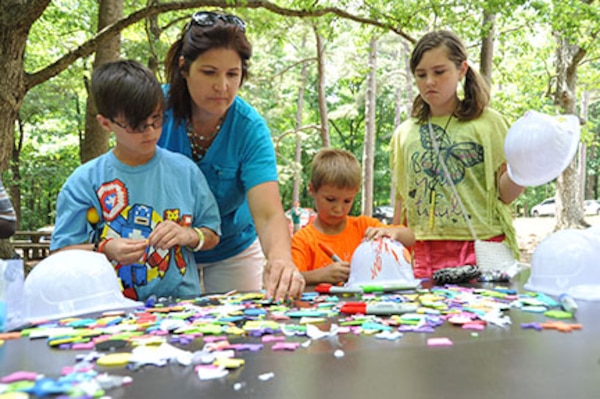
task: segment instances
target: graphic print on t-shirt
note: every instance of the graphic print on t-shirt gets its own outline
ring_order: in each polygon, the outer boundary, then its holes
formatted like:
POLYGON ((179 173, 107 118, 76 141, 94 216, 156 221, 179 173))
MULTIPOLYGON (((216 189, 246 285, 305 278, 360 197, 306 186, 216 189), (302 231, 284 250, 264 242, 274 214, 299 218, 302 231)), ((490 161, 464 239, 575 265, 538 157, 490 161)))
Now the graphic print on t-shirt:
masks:
MULTIPOLYGON (((102 205, 102 212, 105 223, 102 233, 102 239, 115 238, 147 239, 155 227, 163 220, 162 216, 149 205, 137 203, 128 205, 128 193, 125 184, 117 179, 103 185, 96 191, 102 205)), ((135 263, 124 265, 113 261, 114 266, 122 285, 124 295, 133 299, 139 298, 135 287, 144 286, 156 278, 163 278, 167 272, 171 256, 171 250, 163 249, 158 249, 152 246, 148 246, 143 256, 135 263)), ((191 225, 191 216, 187 215, 179 218, 179 209, 170 209, 164 214, 174 221, 175 215, 178 223, 191 225)), ((178 269, 181 274, 185 274, 185 263, 183 267, 178 264, 178 269)), ((180 246, 173 249, 181 251, 180 246)))
POLYGON ((452 141, 447 131, 438 125, 432 124, 434 135, 439 147, 439 156, 435 149, 427 123, 419 128, 420 141, 424 151, 418 151, 412 154, 411 161, 411 166, 418 179, 412 183, 416 189, 409 193, 419 207, 418 214, 429 214, 434 207, 436 217, 444 216, 451 217, 454 213, 454 198, 443 198, 442 191, 437 188, 449 185, 442 165, 440 161, 440 156, 446 165, 451 179, 455 186, 459 185, 465 178, 466 169, 484 162, 484 155, 483 146, 475 142, 470 141, 456 142, 452 141))

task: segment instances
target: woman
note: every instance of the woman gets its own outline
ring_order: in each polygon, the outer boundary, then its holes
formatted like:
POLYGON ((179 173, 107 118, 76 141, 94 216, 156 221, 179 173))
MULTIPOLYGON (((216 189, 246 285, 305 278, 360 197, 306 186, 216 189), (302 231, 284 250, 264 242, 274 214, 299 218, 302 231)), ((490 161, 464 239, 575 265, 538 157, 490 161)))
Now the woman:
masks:
POLYGON ((184 154, 193 159, 204 173, 219 205, 222 223, 222 234, 220 244, 212 250, 200 253, 196 256, 205 292, 222 292, 234 289, 242 291, 256 291, 264 287, 269 298, 299 297, 306 283, 292 262, 288 224, 282 207, 278 185, 275 154, 269 130, 264 120, 253 107, 237 96, 238 90, 248 74, 248 62, 251 56, 251 45, 245 35, 245 22, 236 16, 202 11, 194 14, 180 37, 171 47, 167 55, 166 66, 168 84, 165 88, 167 107, 159 146, 184 154))

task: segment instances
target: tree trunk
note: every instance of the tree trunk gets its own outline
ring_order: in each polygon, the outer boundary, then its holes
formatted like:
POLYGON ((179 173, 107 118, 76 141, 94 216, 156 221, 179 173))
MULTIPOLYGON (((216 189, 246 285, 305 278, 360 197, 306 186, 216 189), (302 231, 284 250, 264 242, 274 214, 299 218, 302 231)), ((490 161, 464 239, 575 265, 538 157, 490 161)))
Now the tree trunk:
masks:
POLYGON ((368 60, 368 70, 365 101, 365 111, 366 115, 365 120, 365 135, 363 151, 362 171, 363 175, 362 204, 362 215, 372 216, 373 207, 373 185, 374 163, 375 132, 376 126, 375 120, 376 118, 376 93, 377 87, 376 83, 377 71, 377 39, 371 38, 368 60))
MULTIPOLYGON (((408 42, 403 42, 401 49, 398 55, 398 65, 404 65, 405 85, 396 89, 394 119, 394 132, 406 117, 410 117, 414 95, 414 86, 412 80, 412 73, 410 67, 410 57, 411 51, 408 42)), ((395 186, 390 183, 390 204, 394 205, 396 197, 395 186)))
MULTIPOLYGON (((301 76, 298 89, 297 101, 296 124, 297 133, 295 135, 295 155, 294 157, 295 163, 292 196, 292 204, 297 201, 299 201, 300 195, 300 189, 302 173, 302 137, 300 133, 300 129, 303 124, 303 113, 305 88, 308 72, 308 67, 306 62, 302 63, 301 76)), ((301 47, 304 48, 306 44, 306 39, 304 36, 303 38, 301 47)))
POLYGON ((318 86, 318 101, 320 114, 322 143, 323 147, 331 147, 328 122, 328 115, 325 90, 325 74, 324 47, 322 38, 319 33, 316 24, 313 28, 315 33, 317 49, 318 86))
MULTIPOLYGON (((582 179, 583 187, 584 199, 597 199, 597 174, 587 174, 587 169, 588 161, 591 165, 596 163, 596 148, 595 144, 596 140, 593 140, 590 146, 585 145, 585 151, 582 151, 584 160, 581 166, 583 167, 580 173, 584 178, 582 179)), ((583 94, 583 99, 581 109, 581 117, 585 122, 589 119, 590 92, 586 90, 583 94)))
POLYGON ((23 145, 25 133, 20 119, 17 114, 17 121, 18 130, 17 128, 18 135, 13 144, 10 168, 12 175, 12 181, 4 184, 10 188, 9 191, 10 191, 11 201, 16 214, 17 222, 17 228, 20 228, 22 219, 21 204, 21 194, 22 178, 20 170, 20 156, 23 145))
POLYGON ((51 0, 32 0, 27 2, 15 1, 0 1, 0 8, 0 121, 0 171, 6 170, 13 148, 15 120, 19 109, 27 91, 25 80, 26 75, 24 71, 24 55, 30 29, 32 25, 44 11, 51 0))
POLYGON ((480 67, 480 72, 482 76, 491 87, 492 80, 491 78, 492 74, 493 57, 494 49, 495 27, 496 15, 484 12, 484 25, 483 29, 486 33, 482 39, 480 67))
POLYGON ((10 259, 14 257, 15 253, 13 248, 8 239, 0 239, 0 259, 10 259))
MULTIPOLYGON (((580 182, 581 177, 579 171, 579 157, 575 156, 573 160, 562 174, 558 177, 556 185, 557 196, 556 218, 557 222, 555 230, 590 227, 584 219, 583 204, 580 182)), ((569 43, 567 39, 557 35, 557 49, 556 53, 557 69, 556 90, 554 94, 554 101, 564 114, 573 114, 577 115, 576 98, 577 66, 585 54, 585 50, 576 45, 569 43)))
MULTIPOLYGON (((80 147, 80 154, 81 162, 84 163, 108 151, 109 145, 109 136, 101 126, 97 123, 96 118, 97 111, 89 91, 89 83, 91 82, 86 81, 86 86, 88 93, 86 108, 86 127, 80 147)), ((122 18, 123 14, 123 0, 102 0, 100 4, 98 20, 98 31, 122 18)), ((121 40, 120 34, 114 36, 105 42, 96 50, 93 66, 94 69, 105 63, 119 59, 120 55, 121 40)))

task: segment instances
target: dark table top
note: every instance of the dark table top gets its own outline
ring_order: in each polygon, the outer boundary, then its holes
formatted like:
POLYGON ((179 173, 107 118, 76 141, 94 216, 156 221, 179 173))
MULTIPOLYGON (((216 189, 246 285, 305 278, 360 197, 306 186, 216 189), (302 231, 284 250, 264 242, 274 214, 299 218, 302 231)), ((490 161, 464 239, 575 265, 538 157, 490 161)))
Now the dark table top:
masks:
MULTIPOLYGON (((503 327, 491 325, 476 334, 446 323, 431 333, 405 333, 403 337, 394 341, 378 339, 372 336, 344 334, 333 340, 314 340, 310 346, 291 352, 276 352, 267 347, 257 352, 240 352, 235 356, 245 359, 245 365, 220 379, 201 381, 192 368, 170 363, 163 367, 147 366, 134 372, 121 367, 108 368, 96 367, 99 371, 133 376, 133 383, 107 392, 113 398, 186 398, 197 397, 220 398, 372 398, 376 397, 439 398, 562 398, 584 399, 600 397, 600 303, 580 301, 576 319, 567 322, 583 324, 582 330, 565 333, 553 330, 539 331, 521 328, 521 323, 549 321, 544 315, 516 310, 507 311, 513 324, 503 327), (454 345, 446 347, 429 347, 426 340, 433 337, 449 337, 454 345), (274 377, 262 381, 259 376, 273 372, 274 377), (339 348, 345 353, 342 358, 333 355, 339 348)), ((21 339, 6 342, 0 349, 0 377, 21 369, 56 376, 62 367, 74 365, 75 351, 50 349, 44 340, 21 339)), ((230 338, 230 342, 260 342, 259 337, 230 338)), ((202 341, 183 348, 191 351, 201 349, 202 341)), ((298 342, 306 342, 306 337, 299 337, 298 342)))

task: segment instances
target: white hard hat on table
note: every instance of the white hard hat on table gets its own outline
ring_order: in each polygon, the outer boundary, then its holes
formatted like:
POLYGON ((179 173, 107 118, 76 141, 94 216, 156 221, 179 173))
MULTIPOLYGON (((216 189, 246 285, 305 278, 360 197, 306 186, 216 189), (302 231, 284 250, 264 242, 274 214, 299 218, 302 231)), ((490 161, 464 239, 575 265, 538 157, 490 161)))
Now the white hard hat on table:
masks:
POLYGON ((352 257, 350 275, 346 286, 351 287, 358 287, 362 285, 375 284, 395 284, 418 285, 419 281, 415 279, 410 260, 410 255, 407 250, 400 242, 385 237, 380 239, 364 240, 356 249, 352 257))
POLYGON ((85 250, 73 249, 58 252, 49 256, 36 265, 26 278, 24 284, 25 306, 25 319, 29 322, 44 320, 57 319, 90 313, 143 306, 143 302, 137 302, 123 296, 119 282, 113 266, 103 254, 85 250))
POLYGON ((534 251, 531 262, 531 273, 528 281, 524 287, 529 290, 542 292, 546 294, 558 296, 566 294, 576 299, 596 301, 600 299, 600 269, 598 268, 600 256, 600 230, 591 228, 584 230, 572 229, 558 230, 540 242, 534 251))

